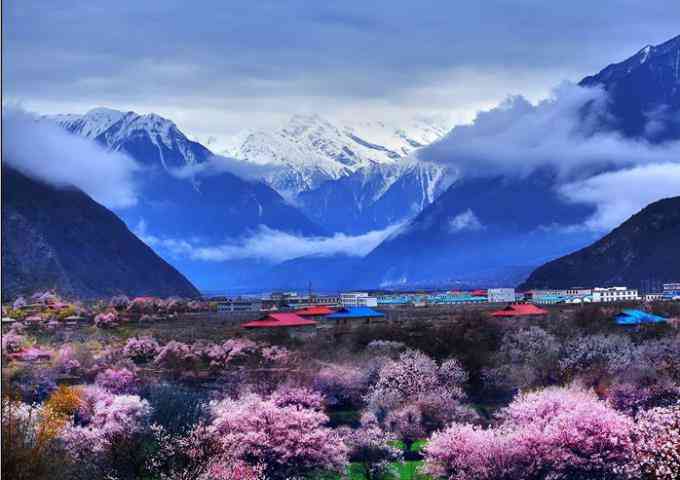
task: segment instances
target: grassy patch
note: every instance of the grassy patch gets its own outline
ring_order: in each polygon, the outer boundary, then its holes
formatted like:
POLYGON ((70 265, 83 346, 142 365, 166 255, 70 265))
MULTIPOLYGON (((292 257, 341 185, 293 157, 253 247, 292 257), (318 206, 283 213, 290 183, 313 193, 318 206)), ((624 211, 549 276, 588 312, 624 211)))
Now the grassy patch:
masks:
POLYGON ((354 428, 358 427, 360 423, 360 418, 361 416, 359 410, 332 410, 328 412, 329 420, 329 425, 334 428, 338 426, 342 426, 345 425, 354 428))
MULTIPOLYGON (((428 480, 431 478, 418 472, 423 463, 422 461, 406 461, 392 464, 394 473, 385 476, 380 480, 428 480)), ((353 462, 349 467, 347 474, 343 480, 366 480, 362 466, 353 462)))

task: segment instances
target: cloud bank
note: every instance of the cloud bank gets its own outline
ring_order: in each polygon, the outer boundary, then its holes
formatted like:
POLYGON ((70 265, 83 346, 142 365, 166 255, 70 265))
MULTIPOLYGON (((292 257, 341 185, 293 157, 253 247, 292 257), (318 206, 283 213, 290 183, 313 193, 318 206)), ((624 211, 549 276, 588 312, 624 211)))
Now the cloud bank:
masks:
POLYGON ((639 166, 629 169, 600 174, 581 182, 567 184, 561 187, 560 192, 568 199, 573 202, 590 204, 596 207, 597 211, 586 223, 586 227, 599 231, 608 231, 614 228, 649 204, 660 199, 680 195, 680 163, 669 163, 639 166))
MULTIPOLYGON (((587 88, 565 83, 554 90, 550 98, 533 104, 521 96, 510 97, 496 108, 478 113, 474 121, 469 125, 457 126, 441 140, 419 151, 419 156, 424 159, 450 165, 470 175, 508 174, 526 175, 541 167, 551 166, 564 176, 582 175, 604 169, 631 167, 636 165, 680 161, 680 141, 657 145, 641 140, 624 138, 617 132, 604 129, 602 125, 607 116, 606 107, 609 100, 605 91, 599 88, 587 88)), ((659 119, 649 119, 656 124, 659 119)))
MULTIPOLYGON (((455 127, 446 137, 432 145, 422 149, 417 153, 422 159, 442 163, 460 171, 465 176, 527 175, 543 167, 551 167, 558 175, 555 188, 570 202, 596 206, 596 213, 582 225, 568 225, 565 230, 587 229, 599 232, 609 231, 648 204, 661 198, 680 195, 680 140, 655 145, 643 139, 627 138, 607 127, 608 94, 600 88, 585 88, 565 83, 553 91, 552 97, 533 105, 523 97, 511 97, 496 108, 478 113, 472 124, 455 127)), ((651 133, 662 131, 668 123, 677 120, 661 111, 649 113, 647 130, 651 133)))
POLYGON ((177 168, 173 168, 168 171, 177 178, 183 179, 203 176, 218 175, 224 173, 230 173, 236 175, 244 180, 259 181, 267 175, 270 175, 278 170, 282 170, 287 167, 269 164, 259 164, 236 158, 219 155, 213 155, 204 162, 194 164, 190 164, 177 168))
POLYGON ((136 235, 152 247, 166 250, 173 255, 202 261, 215 262, 249 259, 258 259, 278 263, 305 256, 326 256, 343 255, 362 257, 366 255, 385 239, 399 229, 404 224, 398 223, 382 229, 355 236, 337 233, 329 237, 303 237, 269 228, 263 225, 258 230, 238 239, 229 240, 220 245, 204 245, 197 241, 164 238, 150 234, 146 224, 142 219, 134 230, 136 235))
POLYGON ((127 155, 117 152, 109 152, 95 142, 69 133, 50 122, 42 121, 35 116, 17 107, 9 106, 3 108, 2 113, 4 140, 2 161, 35 178, 59 186, 76 186, 100 203, 110 208, 124 208, 136 204, 137 196, 133 175, 138 169, 137 164, 127 155))
POLYGON ((98 104, 138 111, 153 111, 178 120, 187 130, 202 137, 223 134, 225 130, 254 127, 280 113, 345 109, 356 119, 372 113, 374 120, 410 112, 463 110, 473 115, 478 108, 496 103, 508 90, 536 98, 544 96, 551 85, 563 78, 580 78, 649 44, 659 43, 677 34, 680 2, 661 0, 606 2, 575 0, 568 2, 489 0, 485 1, 445 2, 391 0, 328 2, 291 1, 269 2, 205 0, 198 8, 192 1, 168 0, 161 3, 123 0, 98 6, 87 0, 71 0, 47 9, 43 0, 4 1, 3 28, 4 94, 31 103, 31 108, 48 113, 79 112, 98 104))

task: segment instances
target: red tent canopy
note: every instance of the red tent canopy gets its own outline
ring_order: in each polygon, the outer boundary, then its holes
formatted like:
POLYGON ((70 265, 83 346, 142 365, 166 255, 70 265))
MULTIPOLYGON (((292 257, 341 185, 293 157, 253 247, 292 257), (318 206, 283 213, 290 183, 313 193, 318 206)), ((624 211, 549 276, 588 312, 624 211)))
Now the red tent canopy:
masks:
POLYGON ((309 316, 322 316, 334 313, 334 310, 328 307, 324 306, 317 306, 313 307, 308 307, 298 310, 294 313, 302 317, 309 316))
POLYGON ((495 317, 507 317, 530 316, 547 315, 549 312, 536 306, 532 304, 512 304, 501 310, 493 312, 491 315, 495 317))
POLYGON ((306 326, 313 326, 317 324, 316 321, 305 319, 294 313, 272 313, 258 320, 255 320, 241 324, 241 328, 280 328, 306 326))

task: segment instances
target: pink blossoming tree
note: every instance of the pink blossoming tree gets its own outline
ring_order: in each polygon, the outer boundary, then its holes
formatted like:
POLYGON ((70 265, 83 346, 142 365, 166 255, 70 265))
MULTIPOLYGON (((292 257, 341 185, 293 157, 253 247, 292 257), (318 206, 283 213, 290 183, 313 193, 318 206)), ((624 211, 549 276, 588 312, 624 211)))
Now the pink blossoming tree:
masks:
POLYGON ((647 480, 672 480, 680 478, 680 403, 667 407, 658 407, 639 414, 634 430, 633 456, 628 472, 632 477, 647 480))
POLYGON ((274 480, 306 475, 321 471, 342 472, 346 464, 347 449, 337 434, 323 425, 328 421, 328 417, 323 413, 294 405, 280 406, 273 401, 253 394, 240 399, 227 399, 213 406, 214 421, 212 425, 216 433, 216 440, 220 442, 224 450, 232 453, 234 457, 252 466, 262 465, 267 478, 274 480))

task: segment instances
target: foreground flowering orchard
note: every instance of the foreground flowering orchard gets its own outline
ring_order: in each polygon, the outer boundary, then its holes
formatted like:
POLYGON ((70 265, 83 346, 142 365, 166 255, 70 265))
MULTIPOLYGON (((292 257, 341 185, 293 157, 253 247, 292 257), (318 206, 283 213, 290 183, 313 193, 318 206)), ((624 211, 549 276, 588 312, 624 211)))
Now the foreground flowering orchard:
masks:
MULTIPOLYGON (((344 339, 313 339, 304 343, 288 338, 197 338, 190 342, 173 339, 162 341, 147 334, 150 319, 123 322, 115 307, 120 302, 128 312, 131 304, 118 297, 92 323, 70 340, 39 323, 16 322, 3 330, 2 348, 3 360, 3 476, 14 479, 164 479, 209 480, 316 478, 388 479, 393 478, 500 479, 680 479, 680 334, 671 327, 622 332, 605 323, 575 316, 551 324, 498 322, 484 317, 460 318, 445 326, 362 330, 344 339)), ((142 305, 138 316, 161 314, 142 305)))

